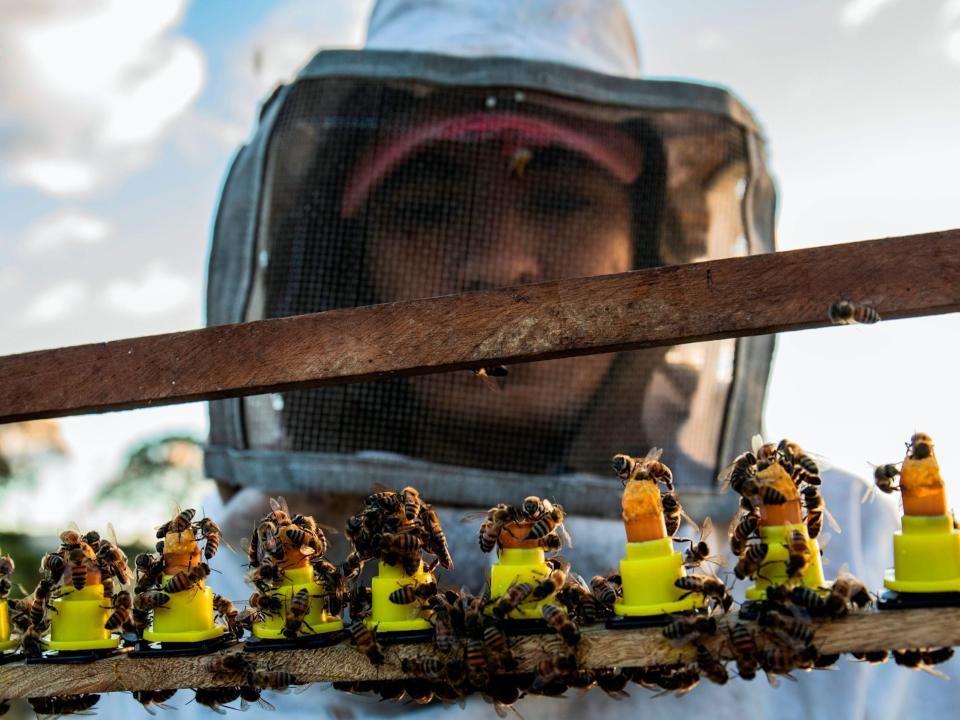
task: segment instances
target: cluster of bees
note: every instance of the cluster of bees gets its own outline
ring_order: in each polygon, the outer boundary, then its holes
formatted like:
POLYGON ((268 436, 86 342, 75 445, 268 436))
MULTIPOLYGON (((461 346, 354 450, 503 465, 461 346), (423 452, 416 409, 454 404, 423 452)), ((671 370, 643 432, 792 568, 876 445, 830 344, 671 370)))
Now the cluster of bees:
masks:
MULTIPOLYGON (((116 543, 100 536, 95 530, 82 535, 77 527, 62 531, 59 537, 60 545, 57 550, 44 556, 41 562, 41 579, 33 592, 22 599, 7 601, 11 612, 11 624, 18 631, 22 650, 28 656, 40 656, 44 649, 44 636, 50 628, 50 613, 55 610, 52 602, 73 592, 82 590, 89 584, 102 584, 105 603, 111 612, 104 626, 106 630, 121 632, 136 632, 132 617, 133 595, 126 589, 117 590, 117 584, 122 588, 130 582, 130 572, 126 556, 116 543)), ((3 583, 3 573, 0 567, 0 589, 9 594, 8 583, 3 583)), ((11 573, 14 565, 10 560, 9 566, 11 573)))
POLYGON ((306 620, 314 602, 323 602, 325 611, 338 616, 344 604, 345 584, 341 570, 326 559, 327 541, 324 533, 312 516, 291 513, 283 498, 270 500, 271 512, 259 520, 247 549, 249 573, 248 580, 257 588, 249 600, 249 608, 235 618, 235 624, 246 628, 268 616, 284 615, 283 636, 292 641, 313 629, 306 620), (307 588, 300 588, 287 602, 275 591, 285 576, 285 568, 295 566, 306 560, 313 572, 314 579, 324 590, 314 595, 307 588))
POLYGON ((803 520, 807 533, 794 529, 787 538, 788 559, 786 565, 786 575, 791 580, 799 580, 809 567, 812 559, 808 539, 816 539, 821 533, 825 516, 835 527, 835 521, 826 509, 820 489, 822 482, 818 463, 797 444, 787 439, 774 443, 764 443, 757 437, 754 441, 754 449, 739 456, 721 474, 721 481, 741 496, 740 511, 730 534, 730 546, 738 561, 733 571, 738 579, 755 578, 762 570, 769 546, 760 539, 761 505, 782 506, 788 502, 787 494, 776 487, 773 480, 763 477, 766 470, 779 465, 794 483, 803 509, 803 520))
MULTIPOLYGON (((196 519, 196 510, 190 508, 180 511, 170 520, 157 529, 156 536, 158 540, 155 553, 141 553, 135 557, 136 578, 135 593, 131 610, 132 631, 135 639, 142 636, 143 629, 149 626, 153 613, 167 605, 172 595, 191 591, 205 581, 211 571, 209 563, 216 554, 220 545, 222 534, 216 522, 209 518, 196 519), (198 539, 203 538, 202 559, 194 565, 190 559, 187 568, 178 570, 164 580, 168 564, 167 557, 174 549, 166 547, 168 535, 177 535, 177 543, 184 543, 187 549, 200 551, 198 539)), ((242 637, 243 632, 237 620, 239 614, 229 600, 218 595, 214 599, 215 610, 237 637, 242 637)))
POLYGON ((418 491, 410 486, 398 492, 386 490, 367 496, 362 510, 347 520, 345 533, 353 548, 340 567, 344 580, 353 584, 348 596, 350 620, 349 632, 358 649, 375 665, 383 664, 384 656, 373 631, 364 621, 372 613, 372 591, 359 583, 359 577, 364 564, 373 559, 388 565, 401 567, 408 576, 415 576, 412 582, 401 586, 389 596, 389 601, 399 605, 414 603, 427 607, 436 602, 438 587, 431 574, 437 567, 452 569, 453 561, 437 514, 431 505, 423 501, 418 491))

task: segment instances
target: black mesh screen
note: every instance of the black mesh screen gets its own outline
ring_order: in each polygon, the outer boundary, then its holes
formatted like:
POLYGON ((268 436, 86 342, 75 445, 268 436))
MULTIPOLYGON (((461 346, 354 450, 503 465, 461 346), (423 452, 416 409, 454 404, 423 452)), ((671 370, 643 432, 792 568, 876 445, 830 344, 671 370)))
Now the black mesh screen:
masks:
MULTIPOLYGON (((747 253, 740 215, 747 167, 743 131, 733 123, 711 114, 593 106, 530 91, 438 88, 416 83, 327 79, 300 83, 286 99, 270 142, 258 237, 258 261, 246 319, 275 317, 630 270, 747 253)), ((447 464, 534 473, 585 471, 607 475, 612 454, 664 446, 668 463, 680 456, 712 471, 733 364, 732 340, 679 347, 591 356, 512 366, 504 379, 459 372, 250 398, 243 402, 249 446, 342 453, 381 450, 447 464)))

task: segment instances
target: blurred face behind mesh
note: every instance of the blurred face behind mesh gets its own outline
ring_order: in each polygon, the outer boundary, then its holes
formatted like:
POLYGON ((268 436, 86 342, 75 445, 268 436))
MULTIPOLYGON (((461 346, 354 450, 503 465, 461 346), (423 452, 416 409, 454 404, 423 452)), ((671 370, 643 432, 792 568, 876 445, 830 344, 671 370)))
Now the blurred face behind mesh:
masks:
MULTIPOLYGON (((613 273, 747 252, 740 221, 746 153, 743 130, 731 121, 706 113, 601 106, 530 91, 449 88, 414 82, 328 78, 299 84, 283 104, 269 145, 259 225, 259 258, 247 307, 250 320, 613 273), (479 123, 479 132, 451 132, 459 120, 479 123)), ((680 453, 712 471, 732 369, 733 341, 717 342, 513 365, 497 392, 469 371, 320 388, 244 399, 244 419, 250 447, 341 454, 379 450, 444 464, 528 473, 582 471, 609 476, 609 459, 617 452, 643 453, 653 444, 664 448, 667 461, 680 453), (692 407, 699 413, 695 427, 685 427, 692 407)))
MULTIPOLYGON (((590 160, 558 145, 537 149, 521 147, 507 155, 499 141, 489 141, 475 147, 462 142, 446 142, 423 148, 390 175, 376 192, 368 228, 368 266, 376 297, 387 300, 407 300, 554 280, 625 272, 633 266, 632 211, 628 188, 590 160)), ((521 422, 546 423, 574 415, 592 397, 615 357, 609 354, 512 366, 507 377, 493 385, 481 382, 471 373, 419 377, 410 381, 418 398, 430 412, 508 423, 521 422)))

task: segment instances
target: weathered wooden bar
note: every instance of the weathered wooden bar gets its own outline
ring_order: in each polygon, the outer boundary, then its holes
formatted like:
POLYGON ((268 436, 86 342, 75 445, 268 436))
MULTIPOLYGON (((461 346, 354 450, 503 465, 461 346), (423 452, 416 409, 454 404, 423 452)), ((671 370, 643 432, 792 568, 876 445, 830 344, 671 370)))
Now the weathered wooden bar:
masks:
POLYGON ((828 305, 842 299, 868 304, 888 320, 960 311, 960 229, 939 232, 668 267, 600 277, 549 282, 508 289, 357 308, 0 357, 0 423, 221 398, 405 375, 422 374, 604 352, 805 329, 826 326, 828 305))

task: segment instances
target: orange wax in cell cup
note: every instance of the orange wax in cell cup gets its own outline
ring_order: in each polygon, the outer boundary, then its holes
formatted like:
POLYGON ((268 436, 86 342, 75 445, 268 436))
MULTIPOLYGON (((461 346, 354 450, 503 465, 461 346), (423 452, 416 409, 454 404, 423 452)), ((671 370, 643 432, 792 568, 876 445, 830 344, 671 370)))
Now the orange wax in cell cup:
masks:
POLYGON ((800 523, 802 519, 799 492, 794 481, 782 466, 776 462, 757 473, 757 478, 764 486, 773 488, 787 498, 787 502, 780 505, 760 503, 761 524, 765 526, 779 526, 800 523))
POLYGON ((900 486, 904 511, 905 515, 922 516, 938 516, 948 514, 945 487, 936 458, 932 455, 919 459, 907 457, 903 462, 900 473, 900 486))
POLYGON ((656 483, 644 480, 629 480, 625 486, 622 501, 622 513, 628 542, 643 542, 666 537, 666 530, 664 522, 660 490, 656 483))
POLYGON ((201 563, 202 559, 198 544, 192 528, 189 528, 181 532, 168 532, 164 539, 164 572, 169 575, 173 575, 181 571, 187 571, 201 563))
POLYGON ((531 522, 512 522, 504 525, 500 532, 499 539, 502 546, 506 549, 530 549, 538 547, 538 539, 529 539, 529 533, 534 524, 531 522))
POLYGON ((780 505, 760 504, 760 523, 764 526, 781 526, 789 524, 798 524, 802 522, 801 505, 798 500, 791 500, 786 503, 780 505))

